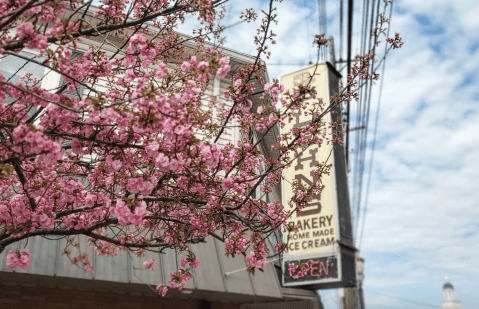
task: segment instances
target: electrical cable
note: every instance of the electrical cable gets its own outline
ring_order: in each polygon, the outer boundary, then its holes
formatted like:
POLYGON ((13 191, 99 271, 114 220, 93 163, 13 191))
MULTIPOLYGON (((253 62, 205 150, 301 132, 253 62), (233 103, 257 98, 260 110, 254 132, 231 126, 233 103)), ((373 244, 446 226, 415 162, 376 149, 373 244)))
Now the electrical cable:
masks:
POLYGON ((391 298, 418 305, 422 306, 426 306, 436 308, 440 308, 439 306, 431 304, 420 302, 413 300, 405 298, 390 295, 374 292, 374 294, 375 294, 391 298))
POLYGON ((342 60, 343 58, 343 10, 344 12, 343 4, 343 0, 340 0, 340 2, 339 7, 340 5, 339 12, 340 15, 339 20, 339 59, 342 60))
MULTIPOLYGON (((361 155, 359 185, 360 190, 359 193, 357 215, 356 230, 359 234, 359 218, 361 206, 361 201, 364 176, 366 158, 367 140, 369 121, 371 101, 372 89, 372 80, 370 80, 369 85, 366 90, 367 92, 367 96, 366 98, 367 102, 365 113, 365 124, 364 122, 365 130, 361 133, 363 133, 361 145, 362 150, 361 155)), ((374 56, 375 52, 376 46, 375 42, 372 42, 372 37, 373 23, 371 19, 370 33, 371 33, 369 41, 368 48, 371 52, 371 44, 374 44, 372 48, 372 53, 374 56)), ((380 1, 378 1, 375 25, 378 25, 380 5, 380 1)), ((371 74, 375 69, 375 62, 372 62, 370 70, 371 74)), ((372 17, 374 17, 374 6, 375 0, 373 0, 372 11, 372 17)))
MULTIPOLYGON (((357 227, 357 215, 360 202, 360 195, 359 191, 361 190, 359 176, 360 178, 360 168, 361 148, 362 132, 355 132, 354 137, 354 148, 357 153, 354 158, 352 166, 354 171, 353 176, 353 184, 352 213, 353 227, 357 227)), ((364 55, 365 53, 368 28, 368 22, 370 17, 369 13, 369 4, 370 0, 363 0, 363 12, 361 36, 360 47, 360 54, 364 55)), ((356 127, 360 127, 364 126, 364 114, 362 111, 365 104, 365 89, 370 84, 366 83, 365 87, 361 87, 359 90, 359 102, 355 105, 356 109, 356 121, 355 123, 356 127)))
MULTIPOLYGON (((309 24, 309 15, 308 17, 305 22, 306 22, 307 33, 307 41, 311 39, 311 34, 309 24)), ((310 44, 308 47, 308 52, 309 56, 308 63, 311 64, 312 64, 311 46, 310 44)), ((305 0, 302 1, 303 5, 305 4, 305 0)), ((312 42, 312 41, 313 40, 309 41, 312 42)))
MULTIPOLYGON (((358 155, 356 160, 358 171, 356 192, 357 190, 356 206, 355 208, 356 212, 355 220, 356 236, 359 229, 358 225, 359 223, 359 217, 361 205, 362 190, 364 170, 364 166, 366 151, 367 133, 368 129, 367 128, 369 120, 369 110, 372 81, 368 80, 365 86, 362 90, 361 96, 362 100, 360 108, 361 108, 361 120, 360 125, 366 128, 358 133, 358 155)), ((366 53, 365 47, 367 43, 368 54, 371 50, 371 30, 373 26, 375 1, 373 0, 371 7, 371 13, 366 19, 365 39, 363 47, 364 48, 363 52, 366 53), (370 22, 368 27, 368 21, 370 22), (366 34, 369 33, 369 36, 366 34)), ((380 3, 378 0, 378 9, 380 3)), ((372 70, 373 62, 370 71, 372 70)))
MULTIPOLYGON (((325 38, 327 37, 326 20, 326 0, 318 0, 318 14, 319 30, 319 34, 324 34, 325 38)), ((320 51, 320 60, 325 60, 326 58, 326 47, 327 46, 323 45, 319 47, 320 51)))
MULTIPOLYGON (((351 64, 352 34, 352 26, 354 6, 354 1, 352 0, 348 0, 348 41, 347 64, 347 74, 351 73, 350 72, 351 64)), ((349 163, 349 141, 350 139, 349 134, 349 130, 348 128, 346 131, 346 149, 345 154, 346 164, 348 167, 349 163)), ((349 121, 350 117, 350 105, 348 102, 347 107, 346 115, 347 129, 350 125, 349 121)), ((350 90, 349 86, 348 88, 348 92, 350 90)))
MULTIPOLYGON (((322 31, 321 14, 321 0, 318 0, 317 6, 318 10, 318 20, 319 34, 323 34, 324 32, 322 31)), ((323 47, 319 46, 319 51, 320 59, 322 59, 322 48, 323 47)))
MULTIPOLYGON (((324 28, 325 38, 328 38, 327 33, 327 9, 326 4, 327 6, 327 1, 325 0, 323 0, 323 12, 324 12, 323 16, 323 20, 324 28)), ((329 45, 325 45, 324 48, 324 60, 327 61, 328 59, 328 51, 329 45)))
POLYGON ((281 65, 279 66, 283 65, 298 66, 303 66, 306 64, 302 63, 266 63, 267 66, 274 65, 281 65))
POLYGON ((363 22, 361 34, 361 41, 360 50, 361 55, 364 55, 365 53, 365 42, 367 34, 367 26, 369 18, 369 13, 368 15, 369 9, 369 4, 370 0, 364 0, 363 3, 363 22))
POLYGON ((241 21, 234 23, 224 27, 224 30, 229 29, 227 28, 231 28, 240 24, 246 21, 247 20, 241 20, 241 21))
MULTIPOLYGON (((363 210, 361 226, 360 234, 358 236, 358 249, 360 248, 363 236, 366 216, 369 199, 369 193, 372 171, 376 141, 377 131, 379 118, 380 108, 382 93, 384 78, 385 70, 387 55, 386 56, 383 65, 382 69, 380 85, 379 91, 378 104, 375 122, 371 154, 369 166, 369 172, 367 185, 366 189, 365 202, 363 210)), ((393 9, 393 2, 391 5, 389 15, 389 24, 391 21, 393 9)), ((389 33, 390 27, 388 27, 387 33, 387 37, 389 37, 389 33)), ((385 49, 385 54, 387 51, 387 43, 385 49)))
MULTIPOLYGON (((360 112, 361 108, 360 108, 363 99, 362 94, 362 86, 358 92, 360 100, 355 106, 356 112, 355 122, 356 128, 360 123, 360 112)), ((357 194, 357 186, 353 186, 352 207, 352 219, 354 223, 355 215, 356 211, 355 210, 357 194)), ((363 13, 361 33, 361 37, 360 45, 363 46, 364 35, 362 35, 365 31, 364 28, 365 23, 364 4, 366 0, 363 0, 363 13)), ((358 131, 354 136, 355 145, 353 149, 358 150, 359 148, 359 141, 358 137, 360 133, 358 131)), ((354 171, 355 171, 357 164, 358 157, 356 154, 354 161, 352 157, 351 160, 356 162, 352 165, 354 171)), ((354 172, 353 175, 353 184, 357 183, 358 172, 354 172)), ((353 134, 351 134, 351 139, 353 139, 353 134)), ((355 226, 353 223, 353 227, 355 226)))
MULTIPOLYGON (((372 82, 371 80, 367 82, 364 90, 362 112, 363 117, 361 124, 366 129, 359 133, 360 139, 359 153, 357 157, 359 161, 356 191, 357 195, 356 201, 356 214, 355 219, 356 235, 358 235, 359 229, 359 225, 361 204, 363 189, 362 191, 363 185, 364 175, 366 156, 367 140, 370 110, 372 86, 372 82)), ((371 7, 370 24, 367 30, 369 34, 368 53, 371 52, 375 54, 376 45, 373 41, 373 25, 378 25, 380 4, 380 1, 377 2, 377 9, 376 14, 374 14, 375 4, 375 0, 373 0, 371 7), (371 50, 372 43, 373 45, 371 50), (375 18, 375 22, 373 22, 375 18)), ((371 74, 373 72, 375 63, 372 62, 370 70, 371 74)))

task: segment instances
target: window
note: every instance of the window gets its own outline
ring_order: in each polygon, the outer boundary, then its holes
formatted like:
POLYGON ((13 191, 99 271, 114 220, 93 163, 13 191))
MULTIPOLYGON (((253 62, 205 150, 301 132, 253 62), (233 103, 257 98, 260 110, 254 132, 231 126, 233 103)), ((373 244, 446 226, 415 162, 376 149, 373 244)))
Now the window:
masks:
MULTIPOLYGON (((77 98, 81 98, 83 94, 84 86, 80 85, 79 85, 72 91, 70 91, 67 89, 62 92, 64 93, 71 97, 77 98)), ((82 56, 84 53, 80 51, 74 50, 73 49, 72 54, 70 60, 70 64, 76 58, 82 56)), ((61 79, 60 85, 64 85, 66 82, 62 76, 61 79)))
MULTIPOLYGON (((36 77, 38 80, 36 86, 42 86, 43 78, 45 74, 46 68, 38 64, 31 62, 19 57, 11 55, 8 55, 0 59, 0 70, 4 77, 5 77, 5 81, 10 82, 13 84, 16 84, 24 74, 28 72, 32 75, 32 80, 36 77)), ((44 58, 37 57, 32 53, 23 51, 18 54, 27 58, 32 59, 38 62, 42 62, 44 58)), ((17 99, 12 97, 8 97, 4 100, 4 104, 10 104, 17 99)), ((34 114, 36 107, 29 110, 29 114, 34 114)), ((32 82, 28 84, 33 86, 32 82)))
MULTIPOLYGON (((51 91, 56 91, 59 85, 62 85, 66 82, 60 74, 41 65, 13 55, 8 55, 0 59, 0 70, 7 81, 14 84, 19 81, 22 76, 27 72, 31 74, 33 80, 36 76, 38 79, 36 86, 44 88, 51 91)), ((72 97, 80 98, 82 95, 84 87, 80 85, 72 91, 65 90, 63 93, 65 93, 72 97)), ((22 51, 18 55, 37 61, 35 62, 41 62, 46 58, 42 57, 35 57, 34 52, 22 51)), ((71 61, 84 54, 81 51, 73 50, 70 62, 71 61)), ((14 102, 16 98, 7 97, 4 103, 7 104, 14 102)), ((36 108, 29 110, 29 114, 33 114, 35 112, 36 108)), ((29 85, 33 85, 31 81, 29 85)))

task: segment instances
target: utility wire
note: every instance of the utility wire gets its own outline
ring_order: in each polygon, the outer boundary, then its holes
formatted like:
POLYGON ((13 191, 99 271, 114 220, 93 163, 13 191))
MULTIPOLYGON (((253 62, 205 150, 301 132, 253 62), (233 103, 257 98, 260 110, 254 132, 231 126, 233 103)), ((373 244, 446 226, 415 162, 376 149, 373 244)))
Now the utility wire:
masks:
MULTIPOLYGON (((346 74, 350 73, 351 64, 352 34, 353 10, 354 12, 354 1, 352 0, 348 0, 348 41, 347 64, 347 70, 346 74)), ((346 136, 346 159, 346 165, 349 165, 349 144, 350 138, 349 133, 349 129, 347 129, 346 136)), ((346 116, 347 128, 349 128, 350 124, 349 122, 350 118, 350 105, 348 102, 347 107, 346 116)), ((349 88, 348 91, 350 90, 349 88)))
POLYGON ((294 66, 304 66, 307 64, 301 63, 266 63, 267 66, 275 65, 279 65, 279 66, 283 65, 294 66))
MULTIPOLYGON (((307 37, 307 41, 311 42, 309 44, 313 41, 311 36, 310 25, 310 20, 309 16, 307 17, 305 21, 306 22, 306 26, 307 34, 306 32, 307 37)), ((311 46, 312 45, 308 45, 308 54, 309 56, 308 63, 312 63, 311 46)), ((303 0, 302 4, 305 5, 306 0, 303 0)))
MULTIPOLYGON (((363 189, 364 174, 365 168, 367 143, 368 129, 370 112, 372 88, 372 82, 368 80, 362 93, 361 110, 361 125, 367 128, 358 134, 357 137, 358 153, 356 157, 356 163, 355 167, 356 169, 354 203, 356 214, 355 219, 356 235, 358 235, 359 230, 360 214, 363 189)), ((376 0, 373 0, 371 7, 371 11, 369 21, 369 25, 366 25, 366 30, 369 35, 363 45, 364 49, 367 43, 368 52, 375 54, 376 45, 374 41, 373 27, 378 25, 380 6, 380 1, 377 1, 377 8, 375 8, 376 0)), ((370 72, 374 71, 375 62, 371 64, 370 72)))
MULTIPOLYGON (((362 176, 361 169, 361 162, 364 155, 364 148, 362 144, 364 134, 364 130, 355 134, 355 144, 354 148, 356 152, 355 154, 353 168, 354 172, 353 181, 354 186, 352 210, 354 226, 357 229, 358 220, 362 186, 361 183, 362 176)), ((370 0, 363 0, 363 10, 362 29, 361 33, 360 52, 362 55, 366 54, 366 48, 370 48, 367 43, 370 34, 369 27, 373 20, 374 4, 374 0, 373 1, 371 13, 369 15, 369 8, 370 0)), ((356 127, 365 127, 365 118, 366 116, 365 111, 368 89, 371 84, 367 80, 365 86, 359 89, 359 96, 360 100, 356 106, 356 127)))
MULTIPOLYGON (((358 192, 357 194, 358 186, 358 180, 359 174, 356 170, 359 165, 360 151, 360 142, 359 144, 361 133, 357 132, 354 136, 355 143, 354 144, 354 149, 357 153, 354 158, 354 164, 352 164, 354 172, 353 175, 353 184, 352 213, 353 227, 356 227, 356 217, 357 210, 356 210, 358 203, 357 204, 358 192)), ((361 33, 360 50, 360 54, 364 55, 365 51, 365 43, 367 30, 368 8, 369 0, 364 0, 362 10, 363 11, 361 33)), ((356 127, 362 126, 362 115, 361 111, 364 100, 363 91, 364 93, 364 87, 359 88, 359 96, 360 100, 356 105, 356 117, 355 123, 356 127)), ((353 135, 351 133, 351 140, 353 135)))
MULTIPOLYGON (((358 249, 360 248, 363 236, 364 231, 365 221, 369 199, 369 193, 372 170, 374 159, 374 155, 375 149, 378 124, 380 111, 380 107, 382 95, 383 86, 385 70, 387 56, 386 54, 384 61, 382 69, 379 93, 377 110, 374 129, 372 147, 370 160, 369 167, 369 172, 365 200, 362 217, 361 229, 358 240, 358 249)), ((391 4, 389 15, 389 24, 387 32, 387 37, 389 37, 390 24, 392 16, 393 8, 393 2, 391 4)), ((387 44, 385 44, 385 54, 387 51, 387 44)))
MULTIPOLYGON (((311 64, 312 64, 312 58, 310 45, 309 44, 307 48, 308 50, 308 63, 311 64)), ((309 23, 307 22, 307 40, 308 42, 311 38, 309 27, 309 23)))
POLYGON ((225 30, 229 28, 231 28, 240 24, 246 21, 247 20, 242 20, 240 21, 235 23, 224 27, 224 31, 225 30))
POLYGON ((340 4, 339 13, 340 14, 339 21, 339 59, 342 60, 343 58, 343 12, 344 10, 343 5, 343 1, 345 0, 340 0, 340 4))
MULTIPOLYGON (((318 16, 319 34, 324 34, 326 39, 327 37, 327 33, 326 4, 326 0, 318 0, 318 16)), ((325 61, 326 59, 327 52, 326 51, 326 47, 327 46, 323 45, 319 47, 320 53, 320 60, 325 61)))
POLYGON ((405 298, 389 295, 384 294, 375 292, 373 293, 379 295, 384 296, 390 298, 396 299, 402 301, 407 302, 418 305, 422 306, 426 306, 436 308, 440 308, 439 306, 431 304, 420 302, 413 300, 405 298))
MULTIPOLYGON (((356 209, 357 213, 356 220, 356 232, 359 232, 359 216, 360 212, 363 183, 367 143, 367 138, 369 119, 369 115, 371 99, 372 81, 368 80, 364 89, 363 95, 362 114, 362 125, 365 126, 365 130, 361 131, 359 135, 360 136, 359 145, 359 162, 357 198, 357 205, 356 209)), ((374 18, 374 12, 376 0, 373 0, 371 5, 370 26, 366 25, 366 31, 369 33, 367 43, 367 52, 371 52, 371 44, 374 44, 372 52, 374 55, 376 45, 372 42, 373 38, 372 33, 374 18)), ((380 1, 377 1, 377 8, 376 21, 374 25, 377 25, 380 5, 380 1)), ((370 72, 374 71, 374 62, 372 62, 370 72)))
MULTIPOLYGON (((371 101, 372 91, 372 80, 370 80, 369 85, 366 90, 367 92, 367 98, 366 96, 367 104, 364 105, 365 111, 365 129, 362 133, 361 150, 361 155, 359 185, 359 194, 356 223, 356 236, 359 232, 359 217, 361 206, 361 201, 364 176, 366 158, 367 142, 368 129, 370 112, 371 101)), ((373 44, 372 53, 375 54, 376 45, 372 38, 373 23, 371 19, 371 24, 370 28, 371 34, 369 39, 368 50, 371 50, 371 44, 373 44)), ((380 5, 380 1, 378 1, 377 6, 376 19, 374 24, 378 26, 380 5)), ((374 8, 375 0, 373 0, 371 15, 374 18, 374 8)), ((375 62, 372 62, 370 72, 373 72, 375 69, 375 62)))

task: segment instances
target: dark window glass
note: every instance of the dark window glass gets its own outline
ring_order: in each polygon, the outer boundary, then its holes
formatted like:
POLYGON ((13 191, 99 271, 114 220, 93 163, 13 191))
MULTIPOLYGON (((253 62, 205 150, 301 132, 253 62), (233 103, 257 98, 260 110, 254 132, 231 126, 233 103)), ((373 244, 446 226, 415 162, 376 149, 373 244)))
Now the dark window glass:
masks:
MULTIPOLYGON (((73 98, 81 98, 84 88, 82 85, 78 85, 73 91, 69 91, 67 88, 65 91, 62 92, 73 98)), ((74 50, 73 49, 72 54, 70 59, 70 63, 72 63, 73 62, 75 58, 82 56, 84 53, 80 51, 74 50)), ((63 84, 67 83, 63 77, 61 79, 60 85, 65 85, 63 84)))
MULTIPOLYGON (((8 55, 0 59, 0 70, 5 78, 5 80, 15 85, 25 73, 30 73, 32 80, 36 77, 38 78, 37 86, 41 85, 42 78, 45 72, 45 67, 40 65, 12 55, 8 55)), ((40 62, 45 59, 41 57, 35 57, 34 54, 22 51, 19 54, 30 59, 40 62)), ((8 97, 4 100, 4 104, 8 104, 14 102, 17 98, 10 97, 6 96, 8 97)), ((33 114, 37 108, 35 107, 29 109, 29 114, 33 114)), ((33 86, 32 82, 28 82, 28 84, 33 86)))

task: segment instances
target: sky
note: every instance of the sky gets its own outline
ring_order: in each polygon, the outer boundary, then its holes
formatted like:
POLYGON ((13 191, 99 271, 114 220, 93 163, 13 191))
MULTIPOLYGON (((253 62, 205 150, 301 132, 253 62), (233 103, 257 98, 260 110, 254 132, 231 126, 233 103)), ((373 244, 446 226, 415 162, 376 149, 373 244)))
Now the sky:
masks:
MULTIPOLYGON (((391 24, 391 36, 398 31, 406 44, 399 50, 393 51, 387 58, 379 117, 378 130, 364 230, 360 253, 365 260, 364 290, 366 307, 370 309, 389 308, 439 308, 443 299, 442 288, 446 274, 455 288, 456 297, 465 309, 479 308, 479 34, 479 0, 395 0, 391 24)), ((300 68, 315 60, 316 51, 311 43, 318 30, 317 0, 285 0, 277 4, 278 24, 271 29, 277 34, 277 44, 269 47, 273 57, 266 61, 270 79, 300 68)), ((253 39, 260 20, 255 23, 245 23, 229 28, 225 33, 227 40, 225 46, 249 54, 255 54, 253 39)), ((265 0, 232 0, 225 4, 228 10, 223 25, 237 24, 241 12, 246 8, 253 8, 258 12, 267 8, 265 0)), ((327 0, 327 36, 331 35, 335 37, 336 59, 340 58, 339 51, 339 0, 327 0)), ((362 1, 356 1, 353 29, 353 55, 358 55, 362 1)), ((320 291, 325 308, 339 308, 337 290, 320 291)), ((371 119, 375 119, 378 103, 379 83, 373 89, 371 119)), ((371 153, 374 121, 370 121, 367 160, 371 153)), ((189 35, 194 22, 189 20, 179 30, 189 35)))
MULTIPOLYGON (((365 260, 364 294, 367 308, 439 308, 443 299, 442 288, 446 274, 455 288, 456 297, 466 309, 479 308, 479 79, 479 0, 446 1, 442 0, 395 0, 390 33, 399 32, 405 43, 402 49, 393 51, 387 58, 379 117, 378 130, 364 230, 360 251, 365 260)), ((318 33, 317 1, 285 0, 277 4, 278 24, 273 27, 278 43, 270 47, 273 57, 267 61, 270 79, 299 68, 314 59, 315 51, 311 44, 313 35, 318 33)), ((231 28, 225 33, 227 41, 225 46, 249 54, 254 54, 253 36, 258 22, 248 24, 244 23, 231 28)), ((259 11, 266 8, 264 0, 232 0, 226 4, 228 12, 223 25, 235 24, 242 10, 252 7, 259 11)), ((327 0, 327 35, 333 35, 336 43, 336 57, 339 58, 338 1, 327 0)), ((361 0, 357 2, 353 26, 353 56, 358 53, 361 0)), ((337 290, 321 291, 325 308, 338 308, 337 290)), ((371 114, 373 120, 377 110, 379 87, 378 83, 373 90, 371 114)), ((370 121, 367 155, 368 161, 371 153, 374 121, 370 121)), ((189 24, 179 28, 186 33, 189 24)))

